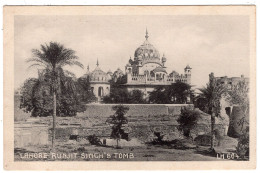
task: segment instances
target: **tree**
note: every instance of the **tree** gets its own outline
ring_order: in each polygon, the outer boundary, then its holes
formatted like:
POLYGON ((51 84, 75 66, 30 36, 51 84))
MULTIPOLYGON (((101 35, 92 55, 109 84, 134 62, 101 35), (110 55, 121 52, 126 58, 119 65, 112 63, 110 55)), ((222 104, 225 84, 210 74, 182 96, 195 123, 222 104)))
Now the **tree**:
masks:
POLYGON ((149 97, 149 101, 150 103, 159 104, 165 104, 169 103, 169 97, 168 97, 166 88, 163 86, 159 86, 157 87, 150 93, 149 97))
POLYGON ((134 104, 145 104, 146 102, 146 100, 144 98, 144 93, 140 90, 137 89, 132 91, 129 93, 129 103, 134 104))
POLYGON ((80 67, 83 68, 83 65, 79 62, 74 50, 65 48, 64 46, 56 42, 50 42, 49 44, 41 45, 41 50, 35 49, 32 50, 33 58, 28 59, 27 62, 32 63, 29 67, 33 67, 36 66, 42 68, 45 70, 47 75, 49 75, 51 91, 53 100, 53 124, 52 145, 53 149, 55 145, 55 131, 56 121, 57 107, 57 103, 56 96, 57 98, 57 93, 61 91, 61 84, 60 86, 61 80, 61 76, 62 72, 64 72, 70 74, 72 73, 66 70, 63 70, 63 67, 68 65, 70 66, 75 65, 80 67))
POLYGON ((212 72, 209 76, 209 82, 206 86, 206 87, 199 89, 201 93, 199 95, 200 99, 204 99, 204 103, 206 103, 205 108, 206 113, 209 113, 211 116, 211 148, 213 151, 214 147, 214 139, 215 121, 215 117, 220 115, 220 100, 222 96, 226 93, 226 89, 224 85, 219 84, 219 86, 212 72))
POLYGON ((117 149, 119 146, 119 140, 122 139, 127 139, 128 141, 128 136, 124 131, 122 128, 124 124, 127 124, 128 122, 127 117, 126 119, 125 115, 129 109, 130 108, 122 105, 116 105, 118 106, 113 106, 112 108, 115 112, 115 114, 110 116, 107 120, 106 122, 113 124, 112 129, 111 136, 112 138, 117 140, 117 149))
POLYGON ((93 93, 90 86, 89 78, 82 78, 84 77, 77 79, 77 87, 78 93, 82 99, 82 102, 87 103, 85 104, 96 101, 97 99, 93 93))
POLYGON ((159 86, 154 89, 150 94, 149 96, 149 100, 151 103, 162 104, 173 104, 171 103, 178 104, 182 104, 187 103, 187 98, 193 96, 193 91, 191 90, 191 86, 188 84, 181 82, 177 81, 179 82, 174 83, 169 86, 159 86))
POLYGON ((181 131, 183 131, 183 135, 186 137, 190 137, 190 131, 195 127, 196 127, 198 119, 199 119, 200 113, 199 111, 188 109, 187 110, 186 108, 181 110, 181 113, 178 119, 177 120, 178 124, 179 123, 178 129, 181 131))
POLYGON ((169 98, 170 103, 182 104, 187 103, 187 98, 192 96, 192 92, 191 87, 189 84, 178 81, 178 82, 171 84, 167 89, 167 95, 169 98))

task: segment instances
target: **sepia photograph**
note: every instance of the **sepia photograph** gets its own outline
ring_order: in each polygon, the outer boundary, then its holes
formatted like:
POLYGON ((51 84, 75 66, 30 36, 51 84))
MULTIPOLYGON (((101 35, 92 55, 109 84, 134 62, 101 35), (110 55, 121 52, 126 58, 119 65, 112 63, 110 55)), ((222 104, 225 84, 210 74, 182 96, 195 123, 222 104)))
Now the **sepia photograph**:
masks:
MULTIPOLYGON (((5 86, 6 99, 10 104, 6 108, 4 126, 11 130, 5 129, 5 146, 10 152, 6 158, 7 163, 25 165, 30 164, 45 165, 58 163, 66 165, 76 163, 85 164, 128 163, 152 164, 160 162, 188 165, 190 161, 203 164, 209 164, 227 163, 254 166, 256 142, 255 137, 256 129, 255 84, 255 6, 215 6, 201 7, 145 6, 63 7, 7 7, 4 12, 5 37, 9 44, 5 44, 4 50, 8 50, 4 56, 5 64, 5 80, 9 78, 5 86)), ((195 170, 196 165, 190 164, 195 170)))

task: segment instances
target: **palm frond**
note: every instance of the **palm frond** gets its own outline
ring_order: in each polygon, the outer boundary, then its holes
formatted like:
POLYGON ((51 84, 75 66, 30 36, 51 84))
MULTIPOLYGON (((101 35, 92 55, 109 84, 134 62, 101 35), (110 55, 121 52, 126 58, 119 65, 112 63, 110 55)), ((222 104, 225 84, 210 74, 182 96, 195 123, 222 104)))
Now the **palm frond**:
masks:
POLYGON ((71 66, 75 65, 78 66, 83 69, 84 67, 84 65, 78 61, 70 60, 72 61, 64 61, 63 63, 59 64, 59 67, 62 67, 67 65, 71 66))
POLYGON ((33 67, 38 66, 45 68, 47 67, 43 64, 37 63, 36 63, 31 65, 26 69, 28 70, 33 67))
POLYGON ((73 73, 67 70, 63 70, 63 71, 66 77, 67 76, 71 77, 75 77, 77 76, 73 73))

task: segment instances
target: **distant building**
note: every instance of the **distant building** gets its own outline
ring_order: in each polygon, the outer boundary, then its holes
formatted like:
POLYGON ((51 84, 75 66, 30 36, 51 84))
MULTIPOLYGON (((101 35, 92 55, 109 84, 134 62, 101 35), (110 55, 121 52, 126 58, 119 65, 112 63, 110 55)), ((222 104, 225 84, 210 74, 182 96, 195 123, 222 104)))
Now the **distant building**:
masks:
POLYGON ((221 77, 214 77, 216 80, 218 84, 222 84, 226 85, 228 89, 232 89, 233 86, 238 84, 241 81, 245 81, 248 85, 249 81, 249 78, 245 77, 243 76, 245 75, 241 75, 241 77, 229 77, 225 76, 221 77))
POLYGON ((89 67, 87 73, 82 77, 90 77, 90 83, 92 90, 94 94, 100 102, 104 96, 110 94, 110 82, 111 78, 115 82, 122 76, 126 75, 126 83, 121 85, 126 87, 128 91, 139 90, 143 91, 146 98, 152 90, 153 91, 156 87, 161 85, 166 86, 179 81, 184 83, 191 84, 191 68, 188 64, 184 69, 184 74, 180 74, 174 70, 168 74, 167 71, 166 62, 167 60, 164 54, 161 58, 158 50, 148 41, 148 33, 146 29, 145 40, 143 44, 136 49, 134 55, 134 59, 130 58, 128 62, 125 67, 125 73, 119 67, 113 74, 110 70, 106 73, 99 68, 98 61, 96 69, 92 72, 89 71, 89 67))
POLYGON ((96 67, 91 73, 89 70, 89 66, 86 73, 83 77, 89 79, 90 86, 93 93, 97 98, 99 102, 100 101, 102 100, 104 96, 109 95, 110 91, 110 82, 109 82, 112 76, 112 72, 110 71, 107 73, 106 73, 100 69, 98 60, 96 66, 96 67))
MULTIPOLYGON (((230 103, 228 99, 227 100, 228 96, 222 96, 222 98, 220 100, 220 105, 221 107, 220 114, 225 123, 222 124, 226 126, 225 135, 228 135, 232 137, 238 137, 241 132, 241 124, 238 122, 242 119, 243 115, 240 106, 230 103)), ((241 77, 229 77, 225 76, 221 77, 214 77, 214 73, 211 73, 210 76, 213 76, 216 81, 218 85, 224 85, 226 86, 228 90, 230 90, 240 82, 243 81, 249 84, 249 78, 245 77, 243 76, 245 75, 241 75, 241 77)), ((249 121, 249 117, 246 117, 246 121, 250 122, 249 121)), ((248 124, 246 124, 245 123, 244 128, 247 128, 248 124)))

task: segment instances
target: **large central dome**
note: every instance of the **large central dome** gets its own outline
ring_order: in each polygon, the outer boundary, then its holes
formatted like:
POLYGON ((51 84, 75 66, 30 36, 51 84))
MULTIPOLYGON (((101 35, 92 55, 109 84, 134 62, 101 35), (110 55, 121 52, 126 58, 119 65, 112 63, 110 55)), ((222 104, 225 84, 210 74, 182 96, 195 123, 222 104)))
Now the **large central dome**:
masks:
POLYGON ((148 33, 146 29, 146 33, 145 37, 146 39, 144 43, 135 50, 135 54, 134 55, 135 59, 141 59, 139 60, 143 59, 142 60, 147 58, 152 59, 160 59, 160 55, 158 50, 151 44, 149 43, 148 38, 148 36, 149 38, 148 33))

